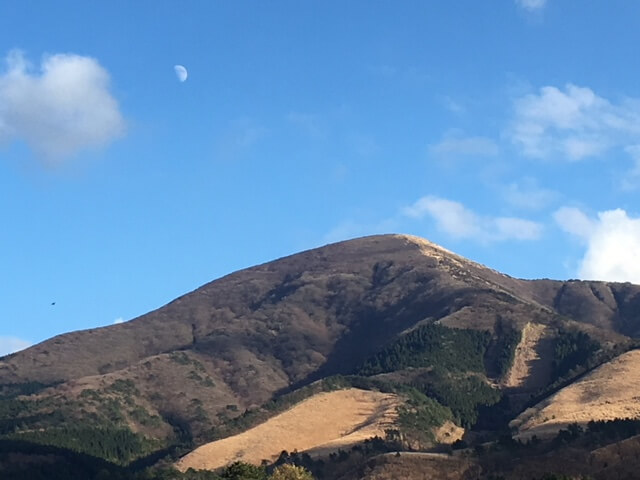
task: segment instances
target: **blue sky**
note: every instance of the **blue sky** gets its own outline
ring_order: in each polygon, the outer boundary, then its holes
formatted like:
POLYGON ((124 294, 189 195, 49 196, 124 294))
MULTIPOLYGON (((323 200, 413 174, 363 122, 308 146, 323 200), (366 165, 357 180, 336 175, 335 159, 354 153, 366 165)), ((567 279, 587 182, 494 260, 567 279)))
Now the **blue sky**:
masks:
POLYGON ((239 0, 224 2, 0 2, 0 293, 0 354, 67 331, 108 325, 139 316, 226 273, 330 242, 375 233, 408 233, 422 236, 483 264, 520 278, 582 278, 640 282, 640 89, 637 47, 640 43, 640 3, 623 0, 518 0, 434 2, 418 1, 292 1, 252 2, 239 0), (189 76, 181 83, 173 66, 184 65, 189 76))

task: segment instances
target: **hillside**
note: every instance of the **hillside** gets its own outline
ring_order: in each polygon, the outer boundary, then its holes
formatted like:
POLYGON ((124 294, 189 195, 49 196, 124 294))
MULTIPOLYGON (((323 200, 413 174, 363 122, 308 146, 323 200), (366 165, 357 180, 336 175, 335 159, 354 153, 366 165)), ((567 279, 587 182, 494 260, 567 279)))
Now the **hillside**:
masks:
POLYGON ((570 424, 576 423, 584 427, 591 421, 603 421, 629 418, 640 419, 640 350, 633 350, 618 357, 603 365, 521 414, 510 425, 517 430, 519 438, 529 438, 534 435, 541 437, 553 435, 570 424))
MULTIPOLYGON (((60 335, 19 353, 0 358, 0 436, 72 448, 123 465, 172 447, 189 448, 252 428, 261 422, 245 420, 259 411, 261 421, 280 412, 264 407, 284 394, 334 375, 350 375, 352 385, 380 392, 413 392, 412 419, 433 426, 446 417, 471 431, 504 429, 533 395, 543 398, 585 371, 627 350, 640 330, 640 286, 613 283, 516 279, 472 262, 426 240, 406 235, 380 235, 331 244, 234 273, 205 285, 152 312, 122 324, 60 335), (97 431, 105 438, 99 445, 77 440, 95 437, 97 431), (426 410, 436 417, 421 418, 426 410), (110 450, 111 443, 123 448, 110 450)), ((399 435, 406 445, 423 446, 435 440, 404 424, 399 435)))
POLYGON ((317 394, 290 409, 243 433, 201 446, 180 460, 177 466, 183 471, 189 468, 200 469, 216 469, 237 461, 242 461, 259 465, 262 460, 275 461, 283 450, 315 453, 332 452, 341 448, 346 449, 367 439, 377 436, 384 437, 384 430, 393 426, 396 409, 400 402, 396 395, 355 389, 348 389, 317 394))

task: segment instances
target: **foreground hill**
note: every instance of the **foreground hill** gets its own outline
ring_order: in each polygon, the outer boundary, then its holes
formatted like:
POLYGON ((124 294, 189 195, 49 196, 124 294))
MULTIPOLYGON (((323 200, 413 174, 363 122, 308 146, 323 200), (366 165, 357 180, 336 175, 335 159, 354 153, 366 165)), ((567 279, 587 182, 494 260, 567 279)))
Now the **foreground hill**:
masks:
POLYGON ((605 421, 628 418, 640 418, 640 350, 634 350, 626 353, 601 366, 533 407, 528 409, 511 422, 511 426, 517 429, 519 438, 529 438, 535 435, 540 438, 545 436, 554 435, 561 429, 575 423, 585 428, 590 421, 605 421))
MULTIPOLYGON (((193 446, 243 431, 280 412, 263 406, 316 381, 339 375, 350 375, 349 385, 402 393, 413 401, 411 413, 417 425, 436 427, 449 420, 469 430, 501 429, 518 414, 534 394, 540 400, 589 369, 629 349, 640 329, 640 286, 617 283, 515 279, 468 260, 423 239, 404 235, 380 235, 337 243, 243 270, 213 281, 155 311, 123 324, 60 335, 19 353, 0 358, 0 436, 72 448, 123 465, 176 445, 193 446)), ((417 448, 433 440, 422 427, 410 431, 408 421, 395 438, 417 448)))
POLYGON ((346 389, 337 391, 317 394, 304 401, 285 412, 270 419, 264 423, 237 435, 201 446, 180 460, 177 467, 183 471, 189 468, 200 469, 216 469, 237 461, 242 461, 258 465, 264 460, 274 462, 283 451, 309 451, 313 453, 332 452, 341 448, 346 449, 375 436, 384 437, 385 429, 392 428, 396 415, 396 408, 402 401, 395 395, 357 389, 346 389))

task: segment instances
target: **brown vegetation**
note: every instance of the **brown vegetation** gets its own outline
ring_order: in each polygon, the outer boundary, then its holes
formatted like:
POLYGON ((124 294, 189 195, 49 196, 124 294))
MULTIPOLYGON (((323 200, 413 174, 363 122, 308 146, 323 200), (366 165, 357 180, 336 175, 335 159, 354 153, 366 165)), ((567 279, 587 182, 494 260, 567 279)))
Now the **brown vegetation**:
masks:
POLYGON ((640 419, 640 350, 633 350, 601 366, 577 381, 524 412, 511 422, 511 427, 518 429, 518 438, 529 438, 535 435, 539 437, 553 435, 571 423, 586 424, 592 420, 608 420, 629 418, 640 419))
MULTIPOLYGON (((50 383, 50 387, 19 399, 34 406, 24 417, 8 419, 19 427, 31 418, 90 425, 99 413, 101 421, 117 424, 168 443, 181 436, 198 444, 207 440, 229 420, 284 393, 330 375, 353 373, 358 366, 406 333, 427 324, 489 331, 495 340, 497 324, 525 332, 510 373, 502 385, 498 374, 488 373, 491 381, 507 392, 525 393, 547 386, 550 352, 557 330, 568 326, 588 333, 605 348, 630 342, 640 331, 640 286, 615 283, 516 279, 479 265, 425 240, 407 235, 379 235, 337 243, 236 272, 207 284, 157 310, 123 324, 60 335, 16 354, 0 358, 0 386, 33 382, 50 383)), ((637 414, 627 392, 619 394, 626 399, 617 401, 614 392, 625 390, 620 381, 635 378, 636 367, 618 371, 612 362, 616 378, 599 380, 601 393, 589 401, 589 390, 563 390, 554 397, 558 411, 546 411, 544 403, 518 421, 523 433, 559 427, 571 421, 583 421, 601 411, 610 415, 637 414)), ((413 370, 402 375, 415 378, 413 370)))
POLYGON ((505 388, 531 392, 543 387, 548 383, 551 376, 552 352, 551 332, 545 325, 534 323, 528 323, 522 331, 522 338, 516 349, 513 364, 503 382, 505 388))
POLYGON ((270 419, 264 423, 237 435, 203 445, 187 455, 178 462, 177 467, 184 472, 187 468, 202 469, 215 469, 236 461, 258 464, 263 460, 274 461, 283 450, 290 451, 307 452, 313 455, 326 454, 341 448, 346 449, 365 440, 376 436, 385 437, 385 430, 392 427, 400 399, 395 395, 356 389, 348 389, 317 394, 298 404, 289 410, 270 419))

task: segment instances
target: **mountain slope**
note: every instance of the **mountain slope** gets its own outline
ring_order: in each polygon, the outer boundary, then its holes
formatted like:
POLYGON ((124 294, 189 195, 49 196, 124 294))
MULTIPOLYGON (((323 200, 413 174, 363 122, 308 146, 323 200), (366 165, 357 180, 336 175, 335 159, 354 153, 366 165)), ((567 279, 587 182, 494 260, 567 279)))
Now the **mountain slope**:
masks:
MULTIPOLYGON (((226 421, 279 395, 326 376, 355 373, 379 353, 402 347, 400 340, 428 325, 488 332, 481 354, 486 366, 475 370, 468 388, 486 384, 486 376, 499 383, 509 365, 511 348, 503 339, 508 332, 520 332, 528 325, 542 325, 550 342, 565 328, 587 332, 603 346, 626 343, 640 328, 640 287, 627 284, 517 280, 465 259, 423 239, 402 235, 381 235, 341 242, 301 253, 228 275, 181 297, 163 307, 124 324, 60 335, 26 350, 0 359, 0 435, 39 430, 44 432, 81 421, 102 428, 127 429, 151 441, 134 458, 161 446, 191 438, 198 443, 215 436, 226 421)), ((457 377, 438 376, 427 370, 410 370, 396 374, 426 381, 443 402, 451 392, 435 391, 455 384, 457 377)), ((552 382, 554 373, 548 368, 533 382, 517 380, 524 394, 552 382)), ((426 361, 418 351, 411 361, 426 361)))
POLYGON ((265 459, 271 462, 275 461, 282 451, 333 451, 341 448, 348 449, 353 445, 375 436, 384 437, 384 430, 393 426, 396 408, 401 403, 396 395, 357 389, 347 389, 331 392, 319 393, 300 403, 289 410, 243 433, 201 446, 180 460, 177 467, 184 472, 187 468, 202 469, 215 469, 237 461, 259 464, 265 459))
MULTIPOLYGON (((427 316, 439 318, 463 307, 473 295, 479 299, 488 292, 504 292, 505 298, 516 297, 520 282, 477 265, 428 242, 405 236, 378 236, 344 242, 305 252, 235 273, 206 285, 158 310, 127 323, 61 335, 4 360, 0 365, 0 380, 7 382, 28 378, 46 383, 116 371, 150 356, 196 346, 201 350, 208 346, 228 348, 239 342, 253 350, 263 345, 250 345, 252 339, 265 344, 260 335, 279 337, 278 325, 290 326, 294 319, 298 330, 304 328, 317 344, 318 353, 328 355, 341 332, 363 314, 400 318, 405 327, 427 316), (314 319, 311 315, 327 316, 330 323, 314 319), (419 313, 413 303, 422 306, 419 313), (245 333, 254 338, 244 338, 245 333)), ((307 372, 294 372, 289 375, 298 380, 307 372)))
POLYGON ((589 421, 604 421, 629 418, 640 418, 640 356, 640 350, 634 350, 624 354, 601 366, 560 391, 519 415, 510 425, 517 429, 519 438, 541 437, 553 435, 570 424, 575 423, 585 427, 589 421))

